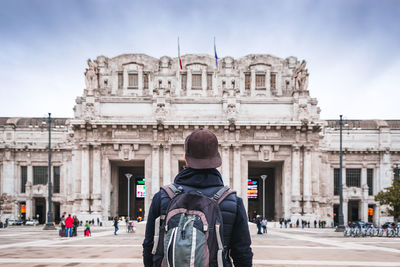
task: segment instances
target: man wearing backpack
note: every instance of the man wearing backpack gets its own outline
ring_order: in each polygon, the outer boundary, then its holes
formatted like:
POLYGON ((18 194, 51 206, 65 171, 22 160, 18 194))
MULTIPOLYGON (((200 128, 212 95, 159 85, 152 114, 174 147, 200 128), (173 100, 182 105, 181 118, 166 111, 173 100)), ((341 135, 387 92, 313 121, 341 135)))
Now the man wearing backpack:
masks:
POLYGON ((160 191, 154 195, 148 216, 145 239, 143 243, 143 258, 145 267, 156 266, 186 266, 208 266, 213 267, 232 266, 232 259, 234 266, 242 267, 251 266, 253 254, 250 246, 251 242, 248 226, 247 215, 241 198, 236 196, 235 192, 224 185, 220 173, 216 168, 221 166, 221 158, 218 149, 218 141, 216 137, 211 131, 204 129, 198 129, 191 133, 185 140, 185 159, 187 168, 180 172, 175 178, 174 185, 164 185, 160 191))

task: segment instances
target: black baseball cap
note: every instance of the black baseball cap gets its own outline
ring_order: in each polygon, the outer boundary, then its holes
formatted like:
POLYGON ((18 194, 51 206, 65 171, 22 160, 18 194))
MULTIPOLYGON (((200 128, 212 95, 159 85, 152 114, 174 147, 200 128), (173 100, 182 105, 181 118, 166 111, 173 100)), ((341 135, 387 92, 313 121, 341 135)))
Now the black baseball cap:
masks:
POLYGON ((218 151, 218 140, 214 133, 206 129, 201 128, 194 131, 188 136, 186 137, 185 144, 185 157, 188 164, 191 168, 197 169, 201 169, 216 168, 222 165, 220 154, 218 151))

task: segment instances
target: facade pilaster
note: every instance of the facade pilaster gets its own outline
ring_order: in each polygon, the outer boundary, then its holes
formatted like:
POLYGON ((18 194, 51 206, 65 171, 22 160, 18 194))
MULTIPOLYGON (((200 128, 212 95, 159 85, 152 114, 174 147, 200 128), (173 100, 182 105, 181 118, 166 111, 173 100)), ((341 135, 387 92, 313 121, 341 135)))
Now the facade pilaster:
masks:
POLYGON ((93 179, 92 184, 92 191, 93 207, 93 211, 97 213, 98 213, 102 210, 101 203, 102 191, 101 170, 101 155, 100 146, 96 145, 93 148, 93 154, 92 175, 93 179))
POLYGON ((187 71, 187 84, 186 89, 188 97, 190 94, 191 96, 192 82, 192 72, 189 68, 187 71))
POLYGON ((348 199, 343 199, 343 213, 344 221, 344 225, 348 225, 347 224, 349 220, 348 215, 348 199))
POLYGON ((299 148, 297 145, 293 145, 292 150, 292 189, 292 195, 291 193, 292 199, 292 214, 297 215, 301 214, 300 213, 300 207, 299 202, 301 197, 300 196, 300 153, 299 148))
POLYGON ((152 195, 153 195, 157 193, 159 191, 160 185, 159 178, 160 180, 159 169, 159 145, 153 145, 152 150, 152 191, 151 189, 152 195))
POLYGON ((312 182, 311 175, 312 166, 311 155, 311 147, 305 147, 304 152, 304 156, 303 177, 303 197, 305 202, 304 203, 304 210, 306 214, 311 214, 312 212, 311 198, 312 194, 312 187, 311 180, 312 182))
POLYGON ((241 193, 241 184, 242 180, 241 175, 241 148, 240 146, 236 146, 234 147, 233 162, 233 189, 236 190, 238 196, 239 195, 240 197, 241 193))
POLYGON ((27 166, 27 182, 25 186, 26 198, 26 218, 32 218, 33 210, 32 191, 31 191, 33 183, 33 168, 31 162, 29 162, 27 166))
POLYGON ((83 145, 82 148, 81 152, 82 156, 81 167, 81 199, 82 197, 81 204, 81 208, 80 206, 81 213, 87 213, 89 210, 89 200, 88 200, 90 192, 89 183, 90 174, 89 165, 89 149, 88 145, 83 145))
POLYGON ((222 147, 222 176, 224 184, 229 186, 230 184, 230 167, 229 150, 229 146, 225 145, 223 146, 222 147))
POLYGON ((163 150, 163 185, 166 185, 171 184, 171 155, 170 151, 171 151, 170 145, 164 145, 163 150))
POLYGON ((128 72, 126 68, 123 71, 123 95, 126 95, 127 94, 128 84, 128 72))
POLYGON ((255 79, 256 81, 256 76, 255 71, 253 68, 251 71, 250 87, 250 94, 251 96, 255 96, 255 91, 256 83, 255 79))
POLYGON ((144 70, 140 69, 138 71, 138 95, 141 96, 143 95, 143 71, 144 70))
POLYGON ((207 86, 207 73, 206 69, 203 69, 202 72, 202 86, 203 96, 206 96, 207 86))

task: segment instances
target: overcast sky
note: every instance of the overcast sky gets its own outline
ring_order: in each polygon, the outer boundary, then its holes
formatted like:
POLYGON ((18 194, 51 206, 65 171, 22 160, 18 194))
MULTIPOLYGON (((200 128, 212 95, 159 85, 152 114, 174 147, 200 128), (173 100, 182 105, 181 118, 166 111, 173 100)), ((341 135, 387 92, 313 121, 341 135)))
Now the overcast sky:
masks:
POLYGON ((321 112, 321 119, 337 119, 341 113, 348 119, 400 119, 400 1, 379 0, 311 1, 294 0, 290 1, 188 1, 140 1, 96 0, 63 1, 51 0, 0 0, 0 116, 44 116, 49 112, 58 117, 72 117, 76 97, 82 95, 84 87, 84 73, 87 59, 103 55, 112 57, 125 53, 145 53, 156 58, 165 55, 177 57, 177 37, 180 37, 181 54, 200 53, 213 54, 213 38, 216 37, 218 57, 231 56, 236 58, 255 53, 269 54, 284 58, 294 56, 307 61, 310 74, 309 87, 311 96, 317 98, 321 112))

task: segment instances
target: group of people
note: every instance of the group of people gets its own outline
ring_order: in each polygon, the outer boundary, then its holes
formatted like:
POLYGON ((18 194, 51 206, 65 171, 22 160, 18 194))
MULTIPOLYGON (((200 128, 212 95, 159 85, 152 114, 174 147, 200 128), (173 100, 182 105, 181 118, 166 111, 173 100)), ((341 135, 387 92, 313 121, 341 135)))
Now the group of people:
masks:
POLYGON ((255 222, 257 226, 257 234, 267 234, 267 226, 268 222, 266 218, 265 217, 263 218, 259 215, 256 216, 255 222))
MULTIPOLYGON (((290 228, 294 227, 299 228, 300 226, 304 229, 305 228, 310 228, 310 221, 308 221, 301 219, 297 219, 295 223, 293 224, 292 225, 291 219, 284 219, 282 218, 279 220, 280 228, 290 228)), ((326 227, 326 221, 316 220, 315 219, 313 223, 315 228, 324 228, 326 227)))
POLYGON ((60 222, 61 227, 60 234, 61 237, 70 237, 77 236, 77 229, 80 223, 78 219, 75 215, 72 218, 70 213, 65 219, 65 216, 63 215, 60 222))

